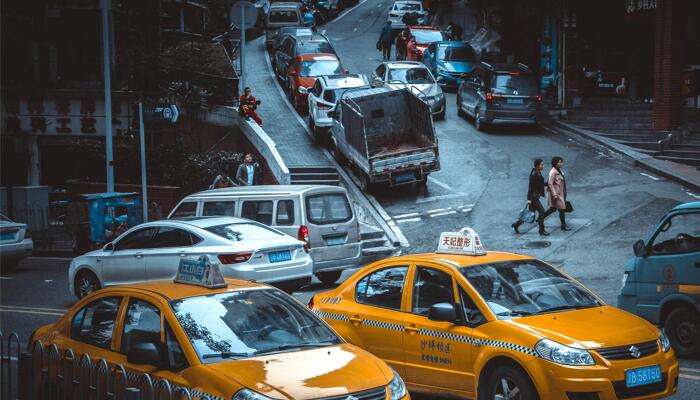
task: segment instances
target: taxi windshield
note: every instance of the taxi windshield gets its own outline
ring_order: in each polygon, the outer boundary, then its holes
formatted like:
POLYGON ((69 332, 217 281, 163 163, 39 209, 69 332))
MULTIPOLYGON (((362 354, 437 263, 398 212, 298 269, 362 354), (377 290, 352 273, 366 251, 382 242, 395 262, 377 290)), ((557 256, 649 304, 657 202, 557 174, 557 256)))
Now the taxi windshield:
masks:
POLYGON ((554 268, 542 262, 535 260, 518 260, 513 261, 462 267, 460 271, 499 319, 506 319, 523 316, 568 310, 601 306, 602 304, 594 295, 583 286, 560 273, 554 268))
POLYGON ((307 309, 276 289, 252 289, 181 299, 170 302, 174 313, 192 345, 203 363, 219 362, 225 359, 239 359, 265 354, 339 344, 340 340, 335 334, 307 309))

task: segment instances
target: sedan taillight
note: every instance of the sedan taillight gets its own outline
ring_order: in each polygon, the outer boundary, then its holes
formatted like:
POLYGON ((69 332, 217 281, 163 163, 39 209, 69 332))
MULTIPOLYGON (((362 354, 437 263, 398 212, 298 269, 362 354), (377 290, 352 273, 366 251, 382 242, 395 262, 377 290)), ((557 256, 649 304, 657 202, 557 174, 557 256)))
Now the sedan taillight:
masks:
POLYGON ((308 229, 304 224, 299 227, 297 239, 306 243, 304 245, 304 250, 308 253, 310 248, 309 231, 308 229))
POLYGON ((242 263, 248 261, 252 255, 252 253, 232 253, 228 254, 219 254, 218 257, 219 261, 223 264, 233 264, 242 263))

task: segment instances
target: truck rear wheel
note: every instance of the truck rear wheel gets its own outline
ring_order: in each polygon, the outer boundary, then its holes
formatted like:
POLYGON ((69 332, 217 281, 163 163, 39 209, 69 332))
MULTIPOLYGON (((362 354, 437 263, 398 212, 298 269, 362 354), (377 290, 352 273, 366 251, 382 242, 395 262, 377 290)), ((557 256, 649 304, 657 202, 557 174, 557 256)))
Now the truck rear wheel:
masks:
POLYGON ((677 356, 681 358, 695 358, 700 357, 700 316, 696 311, 689 307, 679 307, 671 311, 666 319, 664 325, 664 329, 677 356))

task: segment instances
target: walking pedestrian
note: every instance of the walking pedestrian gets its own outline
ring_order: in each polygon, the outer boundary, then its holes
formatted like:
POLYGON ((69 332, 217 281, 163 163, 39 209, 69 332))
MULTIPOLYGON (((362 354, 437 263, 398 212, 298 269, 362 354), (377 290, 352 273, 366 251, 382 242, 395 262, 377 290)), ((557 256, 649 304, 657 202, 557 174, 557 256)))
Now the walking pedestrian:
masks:
POLYGON ((552 158, 552 168, 549 173, 548 178, 548 204, 551 209, 547 212, 557 210, 559 213, 562 231, 567 231, 572 230, 566 225, 567 193, 566 180, 561 169, 563 165, 564 161, 562 157, 557 156, 552 158))
POLYGON ((461 26, 458 24, 452 21, 450 21, 446 29, 446 31, 448 35, 449 40, 456 41, 461 41, 462 39, 463 30, 461 26))
POLYGON ((382 29, 378 41, 380 45, 381 49, 383 53, 383 60, 391 60, 391 48, 393 44, 394 40, 393 30, 391 25, 391 21, 387 21, 386 25, 382 29))
POLYGON ((252 95, 252 91, 250 87, 246 87, 244 90, 244 94, 240 96, 239 101, 239 114, 247 120, 253 119, 259 126, 263 126, 262 120, 256 112, 257 106, 261 103, 252 95))
POLYGON ((252 154, 246 154, 244 157, 244 162, 238 167, 236 176, 236 180, 240 185, 244 186, 248 186, 259 185, 261 180, 261 172, 258 164, 254 163, 253 159, 252 154))
POLYGON ((213 182, 210 188, 215 189, 225 188, 230 187, 236 186, 235 182, 231 179, 228 173, 229 166, 222 166, 220 169, 220 173, 216 177, 213 182))
POLYGON ((406 58, 407 61, 420 61, 421 55, 421 51, 417 48, 417 44, 414 36, 411 34, 407 43, 406 58))
POLYGON ((407 43, 408 39, 410 36, 410 30, 407 26, 397 35, 396 42, 396 61, 402 61, 406 59, 407 43))
MULTIPOLYGON (((530 211, 537 212, 538 214, 537 222, 539 226, 539 234, 545 236, 550 235, 545 229, 544 222, 545 218, 553 213, 557 208, 551 208, 546 211, 541 203, 540 198, 544 196, 546 183, 542 175, 542 171, 544 170, 544 161, 539 158, 534 161, 534 166, 530 173, 528 186, 527 201, 530 211)), ((521 219, 512 224, 512 226, 516 233, 520 233, 518 229, 523 222, 521 219)))

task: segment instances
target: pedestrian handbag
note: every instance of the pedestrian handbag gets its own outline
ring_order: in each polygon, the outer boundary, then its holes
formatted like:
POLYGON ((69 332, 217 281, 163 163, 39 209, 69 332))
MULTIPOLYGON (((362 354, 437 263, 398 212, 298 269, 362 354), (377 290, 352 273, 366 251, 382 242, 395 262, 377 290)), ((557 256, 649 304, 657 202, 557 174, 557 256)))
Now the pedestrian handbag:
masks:
POLYGON ((570 201, 566 201, 565 204, 565 211, 566 213, 570 213, 574 211, 574 209, 571 202, 570 201))
POLYGON ((524 208, 520 211, 518 218, 519 221, 521 221, 529 223, 534 223, 535 221, 535 212, 530 210, 530 204, 526 203, 524 208))
POLYGON ((376 49, 379 51, 383 50, 382 49, 382 45, 381 41, 377 41, 376 45, 376 49))

